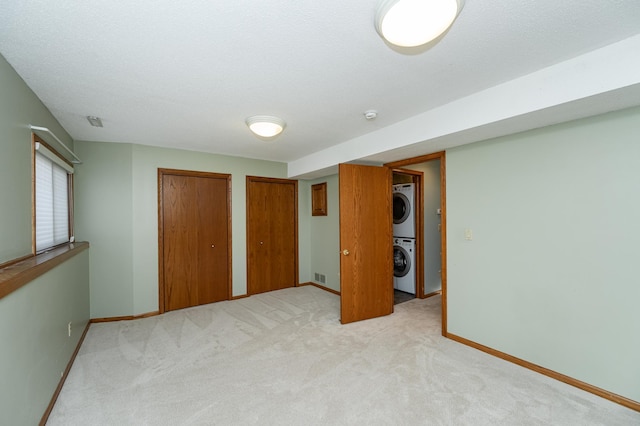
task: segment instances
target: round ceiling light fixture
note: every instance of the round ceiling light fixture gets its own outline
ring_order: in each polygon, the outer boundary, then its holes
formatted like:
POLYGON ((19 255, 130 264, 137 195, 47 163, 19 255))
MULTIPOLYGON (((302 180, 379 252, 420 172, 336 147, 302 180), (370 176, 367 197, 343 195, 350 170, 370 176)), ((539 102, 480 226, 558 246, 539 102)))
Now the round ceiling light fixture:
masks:
POLYGON ((452 24, 464 6, 464 0, 383 0, 377 11, 375 24, 377 32, 389 43, 401 47, 415 47, 423 45, 435 39, 445 32, 452 24))
POLYGON ((261 115, 259 116, 253 116, 246 119, 246 124, 253 133, 262 138, 272 138, 280 134, 286 126, 286 123, 282 119, 272 116, 261 115))

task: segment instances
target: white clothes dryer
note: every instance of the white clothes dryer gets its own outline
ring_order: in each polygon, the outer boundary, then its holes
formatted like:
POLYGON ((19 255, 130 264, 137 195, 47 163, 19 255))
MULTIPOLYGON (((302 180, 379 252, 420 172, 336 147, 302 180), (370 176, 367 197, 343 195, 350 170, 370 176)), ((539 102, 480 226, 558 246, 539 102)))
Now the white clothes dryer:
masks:
POLYGON ((397 184, 393 185, 393 237, 415 238, 415 183, 408 183, 406 184, 397 184))
POLYGON ((409 238, 394 238, 393 254, 394 272, 394 288, 401 291, 413 294, 417 293, 416 292, 415 251, 415 239, 409 238))

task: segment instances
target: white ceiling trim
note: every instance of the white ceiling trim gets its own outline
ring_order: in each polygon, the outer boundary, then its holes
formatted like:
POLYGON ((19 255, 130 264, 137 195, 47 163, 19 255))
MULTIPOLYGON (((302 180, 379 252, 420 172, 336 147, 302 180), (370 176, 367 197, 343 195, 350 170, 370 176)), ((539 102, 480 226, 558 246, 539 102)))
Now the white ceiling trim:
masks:
MULTIPOLYGON (((640 52, 640 34, 627 39, 463 98, 381 129, 320 151, 288 163, 288 175, 292 178, 313 178, 335 173, 337 164, 381 157, 388 162, 437 151, 489 138, 545 126, 610 111, 609 102, 599 102, 598 96, 640 84, 640 56, 634 52, 640 52), (552 108, 557 114, 534 114, 552 108), (391 153, 396 149, 405 157, 398 157, 391 153), (556 108, 575 103, 575 108, 556 108), (414 146, 413 151, 401 150, 410 146, 414 146), (461 135, 459 139, 450 136, 461 135), (522 119, 530 116, 531 120, 522 119)), ((634 97, 638 90, 631 90, 620 94, 634 97)), ((636 101, 630 100, 629 105, 635 105, 636 101)))

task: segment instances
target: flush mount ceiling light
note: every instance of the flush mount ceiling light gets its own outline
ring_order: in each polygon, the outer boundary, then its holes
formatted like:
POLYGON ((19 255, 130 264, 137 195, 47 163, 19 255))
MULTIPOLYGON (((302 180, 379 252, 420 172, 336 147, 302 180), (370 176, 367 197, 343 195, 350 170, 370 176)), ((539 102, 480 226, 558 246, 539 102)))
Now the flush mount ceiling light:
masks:
POLYGON ((272 138, 280 134, 284 130, 286 123, 280 118, 272 116, 253 116, 246 119, 246 124, 253 133, 262 138, 272 138))
POLYGON ((377 31, 387 42, 400 47, 416 47, 427 43, 435 39, 448 29, 461 11, 465 0, 383 0, 378 9, 375 23, 377 31))

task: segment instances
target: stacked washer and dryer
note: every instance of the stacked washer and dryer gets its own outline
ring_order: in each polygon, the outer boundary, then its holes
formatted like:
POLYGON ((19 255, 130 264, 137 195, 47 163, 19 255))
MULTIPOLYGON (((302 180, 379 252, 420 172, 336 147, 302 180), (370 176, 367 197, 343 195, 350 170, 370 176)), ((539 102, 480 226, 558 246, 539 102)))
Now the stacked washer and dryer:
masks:
POLYGON ((415 252, 416 244, 415 209, 414 201, 415 199, 415 183, 393 184, 393 240, 394 246, 393 250, 394 270, 394 288, 407 293, 416 294, 415 252))

